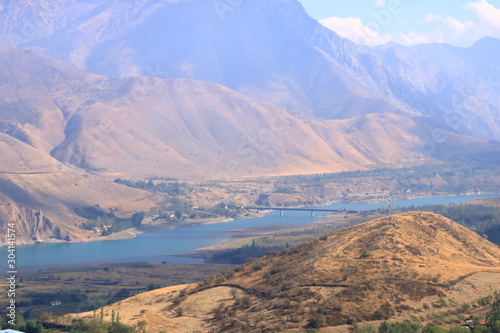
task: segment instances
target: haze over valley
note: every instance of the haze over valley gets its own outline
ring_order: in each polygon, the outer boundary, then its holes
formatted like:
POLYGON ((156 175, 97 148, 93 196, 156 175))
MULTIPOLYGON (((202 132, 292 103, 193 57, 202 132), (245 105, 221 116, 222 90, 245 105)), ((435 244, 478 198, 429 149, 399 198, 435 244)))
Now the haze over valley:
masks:
MULTIPOLYGON (((157 275, 149 280, 138 277, 136 290, 111 276, 109 285, 123 286, 119 300, 146 290, 169 286, 165 293, 153 291, 150 296, 166 304, 152 314, 132 313, 146 301, 142 294, 120 305, 112 304, 102 310, 102 332, 126 332, 132 324, 136 331, 279 332, 341 325, 344 330, 356 330, 352 324, 390 319, 395 315, 413 322, 425 302, 448 298, 461 299, 458 292, 464 288, 469 299, 488 298, 489 303, 447 315, 447 329, 460 322, 459 315, 483 316, 492 309, 498 284, 500 225, 497 199, 461 204, 424 207, 435 213, 402 211, 393 223, 390 201, 450 195, 458 203, 467 195, 498 196, 500 185, 500 70, 500 44, 493 22, 478 41, 466 47, 432 42, 408 46, 392 42, 370 47, 345 38, 309 15, 314 5, 294 0, 205 1, 201 0, 47 0, 0 2, 0 224, 4 230, 15 224, 16 245, 85 242, 122 239, 175 227, 195 228, 201 224, 262 217, 262 210, 347 204, 384 202, 384 209, 364 212, 342 208, 320 221, 312 220, 287 226, 270 224, 253 230, 232 230, 240 239, 199 253, 205 260, 233 264, 276 250, 280 252, 206 278, 223 267, 215 264, 193 278, 192 268, 178 268, 187 273, 182 280, 170 277, 175 268, 145 266, 157 275), (470 283, 491 286, 475 293, 465 287, 470 283), (122 323, 111 317, 111 311, 122 312, 122 323), (440 266, 448 269, 437 277, 440 266), (178 287, 204 278, 202 282, 178 287)), ((30 274, 28 315, 32 310, 38 317, 37 297, 45 272, 30 274)), ((105 292, 97 291, 84 296, 86 306, 65 308, 60 314, 102 308, 105 292)), ((68 284, 53 296, 89 287, 66 271, 57 276, 68 284)), ((487 8, 480 18, 486 20, 500 11, 485 0, 463 4, 463 10, 487 8)), ((60 318, 37 324, 62 332, 77 328, 60 318)), ((391 1, 376 1, 377 13, 391 13, 391 1)), ((444 324, 421 315, 419 324, 444 324)), ((394 14, 395 26, 408 18, 394 14)), ((430 14, 420 22, 441 21, 430 14)), ((496 333, 495 320, 484 327, 496 333)), ((472 20, 462 28, 474 30, 472 20)), ((137 274, 134 265, 123 268, 137 274)), ((95 279, 91 268, 86 279, 95 279)))

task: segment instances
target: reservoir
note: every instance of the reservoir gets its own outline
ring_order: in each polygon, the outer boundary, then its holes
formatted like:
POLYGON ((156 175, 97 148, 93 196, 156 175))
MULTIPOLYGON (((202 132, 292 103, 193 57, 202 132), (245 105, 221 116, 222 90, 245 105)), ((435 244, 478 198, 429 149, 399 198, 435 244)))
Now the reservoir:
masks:
MULTIPOLYGON (((170 263, 202 263, 203 259, 177 256, 181 254, 191 253, 200 248, 219 244, 231 238, 231 230, 240 229, 279 226, 296 226, 316 222, 328 212, 315 212, 316 217, 311 217, 308 211, 285 211, 284 216, 280 218, 279 211, 273 211, 261 217, 253 218, 239 218, 229 222, 187 226, 174 228, 142 234, 133 239, 79 243, 64 243, 17 246, 16 253, 17 269, 20 273, 24 269, 42 269, 66 265, 94 265, 115 262, 134 262, 143 261, 159 263, 164 261, 170 263)), ((431 204, 444 204, 455 203, 497 196, 495 195, 475 195, 471 196, 436 197, 394 201, 390 205, 395 208, 400 207, 419 206, 431 204)), ((387 202, 368 204, 355 204, 337 203, 317 208, 331 209, 366 210, 382 208, 387 208, 387 202)), ((3 269, 7 272, 7 248, 3 247, 0 251, 3 269)))

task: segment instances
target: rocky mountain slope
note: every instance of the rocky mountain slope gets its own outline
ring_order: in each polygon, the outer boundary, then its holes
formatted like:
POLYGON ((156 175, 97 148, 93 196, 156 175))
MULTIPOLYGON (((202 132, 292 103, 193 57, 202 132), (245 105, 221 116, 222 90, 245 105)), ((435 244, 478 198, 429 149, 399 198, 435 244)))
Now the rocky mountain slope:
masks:
POLYGON ((259 332, 266 329, 278 329, 303 327, 315 320, 321 320, 323 326, 333 326, 392 317, 396 312, 401 315, 410 314, 423 303, 456 297, 470 302, 490 294, 500 287, 500 248, 461 225, 436 214, 420 212, 412 212, 395 216, 392 220, 387 217, 358 225, 304 244, 275 253, 205 280, 195 285, 170 288, 140 295, 103 308, 108 318, 111 311, 119 312, 125 323, 132 324, 144 319, 147 327, 174 332, 189 330, 236 332, 259 332), (489 286, 483 289, 471 288, 471 282, 478 283, 482 280, 489 286), (143 307, 149 309, 142 314, 143 307))
POLYGON ((6 65, 0 69, 2 80, 0 116, 3 132, 23 141, 61 161, 104 175, 111 179, 153 177, 198 178, 209 179, 341 171, 363 168, 373 165, 407 163, 432 159, 444 159, 471 152, 499 150, 499 145, 450 132, 445 129, 439 131, 445 139, 435 145, 433 135, 437 130, 434 126, 423 121, 389 113, 367 114, 343 120, 318 120, 292 114, 276 106, 247 97, 214 83, 186 79, 126 78, 118 79, 89 74, 42 55, 20 48, 4 46, 0 48, 0 57, 6 65), (33 68, 27 73, 23 68, 33 68))
POLYGON ((376 48, 363 47, 340 37, 310 18, 297 0, 262 1, 253 0, 228 4, 224 2, 190 1, 151 1, 137 0, 124 3, 116 0, 88 1, 51 1, 34 2, 8 2, 0 13, 0 42, 33 47, 46 54, 88 71, 109 76, 142 76, 166 78, 189 78, 216 82, 245 95, 273 103, 286 109, 325 119, 343 119, 362 114, 379 112, 406 113, 429 117, 462 133, 486 139, 499 139, 500 70, 494 57, 500 51, 500 40, 487 38, 466 49, 436 44, 429 44, 409 48, 391 44, 376 48))

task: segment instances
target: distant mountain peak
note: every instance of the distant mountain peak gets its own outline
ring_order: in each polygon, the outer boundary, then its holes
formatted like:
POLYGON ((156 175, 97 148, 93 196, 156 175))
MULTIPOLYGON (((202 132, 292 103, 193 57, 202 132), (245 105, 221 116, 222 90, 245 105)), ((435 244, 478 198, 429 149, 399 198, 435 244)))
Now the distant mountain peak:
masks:
POLYGON ((469 48, 457 48, 445 45, 429 44, 409 48, 394 44, 373 48, 358 45, 339 36, 310 17, 298 0, 265 1, 261 0, 170 1, 164 0, 106 1, 47 0, 43 2, 11 2, 0 14, 0 42, 32 47, 46 54, 89 72, 114 77, 144 76, 164 78, 188 78, 215 82, 245 95, 275 104, 289 110, 324 119, 342 119, 373 112, 392 112, 425 115, 451 126, 458 132, 484 139, 500 139, 500 115, 497 111, 500 104, 500 92, 490 86, 488 76, 500 75, 497 62, 487 54, 498 54, 499 44, 493 38, 485 38, 469 48))

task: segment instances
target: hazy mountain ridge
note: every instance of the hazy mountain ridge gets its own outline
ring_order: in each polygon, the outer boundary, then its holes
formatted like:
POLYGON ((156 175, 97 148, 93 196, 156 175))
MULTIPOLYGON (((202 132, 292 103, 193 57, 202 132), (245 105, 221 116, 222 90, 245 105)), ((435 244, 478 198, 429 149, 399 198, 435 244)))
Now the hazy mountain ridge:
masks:
MULTIPOLYGON (((409 48, 393 44, 373 49, 355 44, 338 36, 309 17, 296 0, 265 2, 259 0, 245 1, 238 5, 218 8, 211 2, 193 1, 174 3, 163 1, 136 1, 124 3, 110 0, 96 3, 66 2, 45 2, 52 11, 18 3, 5 6, 0 32, 1 40, 7 42, 12 39, 9 21, 19 17, 18 11, 34 13, 38 10, 52 28, 17 43, 35 47, 45 53, 89 71, 110 76, 147 76, 167 78, 189 78, 214 81, 246 95, 271 102, 282 107, 323 118, 348 118, 356 115, 375 112, 407 112, 432 117, 463 133, 487 139, 499 138, 499 115, 500 97, 497 83, 500 79, 500 71, 493 57, 500 51, 500 41, 491 38, 485 39, 466 49, 437 44, 429 44, 409 48)), ((31 23, 25 18, 24 25, 31 23)))
POLYGON ((407 48, 393 44, 376 50, 384 63, 399 72, 406 82, 396 82, 400 89, 399 94, 408 94, 408 91, 416 91, 415 95, 411 101, 411 105, 426 109, 422 113, 444 122, 460 132, 469 134, 484 138, 498 138, 500 120, 498 110, 500 106, 500 67, 494 62, 493 58, 500 50, 500 41, 493 38, 484 38, 468 48, 455 47, 444 44, 424 44, 407 48), (410 67, 404 65, 409 61, 415 65, 410 67))
POLYGON ((343 120, 316 120, 294 115, 279 107, 244 96, 214 83, 183 79, 168 80, 151 78, 109 78, 85 73, 45 56, 19 48, 3 47, 0 54, 8 66, 1 72, 6 77, 0 98, 16 105, 14 109, 0 108, 5 123, 16 128, 31 145, 63 161, 115 178, 169 177, 186 178, 223 178, 301 173, 327 172, 358 169, 377 164, 406 163, 433 158, 443 159, 465 152, 477 144, 476 150, 499 150, 494 144, 444 131, 449 139, 432 150, 425 149, 434 127, 401 115, 387 113, 369 114, 343 120), (29 74, 21 68, 35 68, 29 74), (447 150, 447 155, 438 152, 447 150))

